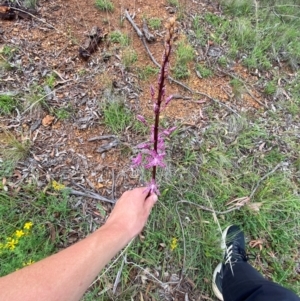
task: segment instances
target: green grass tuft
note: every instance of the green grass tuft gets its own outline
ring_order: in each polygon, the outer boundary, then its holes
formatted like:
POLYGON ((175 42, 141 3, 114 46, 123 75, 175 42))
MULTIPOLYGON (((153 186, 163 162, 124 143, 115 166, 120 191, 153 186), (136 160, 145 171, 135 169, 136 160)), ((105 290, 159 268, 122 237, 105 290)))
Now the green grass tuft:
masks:
POLYGON ((109 0, 95 0, 95 6, 100 10, 105 11, 112 12, 114 11, 114 7, 113 3, 109 0))
POLYGON ((15 98, 9 95, 7 95, 3 94, 5 95, 0 95, 0 115, 7 115, 11 114, 14 110, 14 109, 18 107, 18 103, 15 99, 15 98))
POLYGON ((212 70, 208 68, 203 65, 199 64, 196 65, 196 70, 198 71, 200 76, 204 78, 210 77, 213 76, 213 72, 212 70))
POLYGON ((122 63, 124 67, 126 70, 130 70, 130 69, 136 62, 138 58, 136 51, 128 47, 129 48, 124 49, 122 56, 122 63))
POLYGON ((133 117, 129 110, 127 109, 121 101, 115 100, 113 101, 108 101, 104 104, 102 108, 103 112, 104 120, 105 125, 110 128, 113 133, 117 134, 121 134, 125 129, 127 127, 132 123, 133 117))
POLYGON ((160 29, 162 25, 162 20, 159 18, 151 18, 149 19, 148 20, 148 24, 151 29, 156 30, 160 29))
POLYGON ((193 60, 195 56, 195 51, 191 45, 184 41, 180 41, 175 51, 175 65, 173 69, 172 70, 176 79, 184 79, 189 77, 190 75, 188 64, 193 61, 193 60))
POLYGON ((0 133, 0 141, 2 146, 0 149, 0 155, 6 162, 6 160, 16 162, 20 160, 24 159, 29 155, 31 146, 31 142, 28 137, 24 137, 16 138, 12 133, 8 132, 3 132, 5 133, 0 133))
POLYGON ((129 35, 124 34, 119 31, 114 31, 109 34, 109 40, 113 43, 118 43, 122 46, 128 46, 130 44, 130 40, 128 36, 129 35))
POLYGON ((139 68, 138 73, 139 78, 142 80, 146 80, 150 77, 154 75, 157 75, 159 73, 159 69, 157 68, 152 67, 148 65, 142 68, 139 68))

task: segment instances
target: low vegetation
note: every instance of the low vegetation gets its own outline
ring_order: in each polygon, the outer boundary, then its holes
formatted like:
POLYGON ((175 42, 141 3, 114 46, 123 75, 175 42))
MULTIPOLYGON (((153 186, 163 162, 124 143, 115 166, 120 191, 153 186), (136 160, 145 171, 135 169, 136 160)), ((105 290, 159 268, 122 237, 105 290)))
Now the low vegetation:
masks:
POLYGON ((100 10, 104 11, 113 12, 114 10, 114 6, 113 2, 112 2, 109 0, 95 0, 95 6, 100 10))

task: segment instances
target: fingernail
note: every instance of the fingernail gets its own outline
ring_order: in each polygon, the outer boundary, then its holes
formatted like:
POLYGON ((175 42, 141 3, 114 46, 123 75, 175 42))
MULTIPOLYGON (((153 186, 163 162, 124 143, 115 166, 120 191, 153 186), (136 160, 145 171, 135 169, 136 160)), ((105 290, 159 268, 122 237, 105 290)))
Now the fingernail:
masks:
POLYGON ((155 193, 152 197, 153 202, 157 202, 158 198, 156 194, 155 193))

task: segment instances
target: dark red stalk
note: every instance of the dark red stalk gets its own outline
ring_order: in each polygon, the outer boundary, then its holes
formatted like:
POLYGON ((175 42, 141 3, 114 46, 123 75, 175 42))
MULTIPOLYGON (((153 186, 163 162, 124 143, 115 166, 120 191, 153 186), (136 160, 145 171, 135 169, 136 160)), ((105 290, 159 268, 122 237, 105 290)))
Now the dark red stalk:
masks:
MULTIPOLYGON (((158 94, 157 99, 154 106, 155 119, 154 126, 154 150, 157 154, 158 149, 158 145, 159 125, 159 121, 161 105, 165 97, 165 81, 168 76, 168 67, 171 51, 172 40, 174 31, 174 23, 172 22, 171 21, 168 30, 167 38, 165 44, 165 49, 162 63, 159 77, 158 86, 158 94)), ((152 179, 155 180, 156 178, 156 166, 153 166, 152 173, 152 179)))

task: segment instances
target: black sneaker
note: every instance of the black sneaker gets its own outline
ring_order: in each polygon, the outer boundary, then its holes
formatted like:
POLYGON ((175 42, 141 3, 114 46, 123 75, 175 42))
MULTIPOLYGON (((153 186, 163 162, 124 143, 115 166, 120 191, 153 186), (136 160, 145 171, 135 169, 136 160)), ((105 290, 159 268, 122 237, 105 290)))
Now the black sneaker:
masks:
POLYGON ((221 247, 224 253, 224 262, 219 263, 214 272, 213 276, 212 287, 215 294, 217 298, 223 301, 222 287, 222 283, 224 271, 225 267, 229 265, 231 269, 236 262, 243 261, 247 261, 247 256, 245 250, 245 241, 244 234, 239 227, 235 225, 231 225, 224 230, 222 234, 222 238, 221 247))

